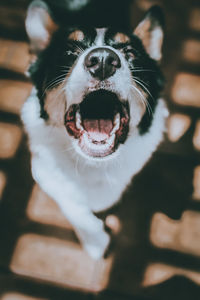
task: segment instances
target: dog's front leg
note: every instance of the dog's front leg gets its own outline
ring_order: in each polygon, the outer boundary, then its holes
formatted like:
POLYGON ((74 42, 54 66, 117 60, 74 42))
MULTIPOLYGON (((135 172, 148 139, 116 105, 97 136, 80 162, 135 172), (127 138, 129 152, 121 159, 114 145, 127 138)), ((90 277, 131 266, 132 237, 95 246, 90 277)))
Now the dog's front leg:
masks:
POLYGON ((66 179, 64 175, 58 168, 52 168, 50 164, 43 164, 42 159, 33 158, 32 163, 32 172, 33 176, 36 181, 47 194, 56 201, 64 214, 69 221, 73 226, 83 246, 90 256, 96 259, 101 258, 104 254, 108 246, 110 239, 109 235, 105 232, 104 228, 104 224, 102 220, 98 219, 87 206, 86 195, 84 195, 75 182, 66 179))
MULTIPOLYGON (((73 203, 73 205, 67 201, 59 201, 59 204, 62 210, 66 217, 71 223, 74 227, 75 231, 77 234, 83 246, 90 256, 96 259, 102 258, 108 246, 110 239, 109 235, 105 232, 104 228, 104 224, 102 220, 98 219, 88 208, 83 205, 79 203, 73 203)), ((68 194, 69 197, 72 196, 68 194)))

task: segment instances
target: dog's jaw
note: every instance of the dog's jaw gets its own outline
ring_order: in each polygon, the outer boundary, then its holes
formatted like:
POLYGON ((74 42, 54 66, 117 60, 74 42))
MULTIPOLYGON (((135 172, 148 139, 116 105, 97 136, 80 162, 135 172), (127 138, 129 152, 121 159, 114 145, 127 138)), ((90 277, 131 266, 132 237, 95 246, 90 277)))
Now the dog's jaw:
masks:
POLYGON ((75 104, 70 106, 65 116, 65 124, 67 131, 73 138, 77 140, 76 144, 76 148, 79 147, 79 153, 83 152, 86 156, 98 159, 104 158, 114 153, 118 148, 120 143, 124 143, 127 137, 129 129, 129 107, 127 102, 123 103, 119 100, 116 94, 101 89, 94 92, 89 93, 80 104, 75 104))

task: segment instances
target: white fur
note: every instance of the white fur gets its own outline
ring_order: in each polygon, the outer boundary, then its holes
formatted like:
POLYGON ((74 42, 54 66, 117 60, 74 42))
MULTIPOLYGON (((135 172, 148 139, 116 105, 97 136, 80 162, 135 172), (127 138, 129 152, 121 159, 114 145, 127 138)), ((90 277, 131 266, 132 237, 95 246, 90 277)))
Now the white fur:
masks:
POLYGON ((46 3, 41 0, 36 0, 32 2, 28 8, 26 20, 25 19, 26 30, 31 43, 31 45, 32 51, 36 52, 45 48, 49 42, 51 37, 52 33, 56 30, 57 26, 53 21, 48 12, 48 8, 46 4, 46 3))
POLYGON ((165 119, 167 115, 167 111, 164 102, 160 99, 156 109, 154 119, 149 131, 144 136, 140 136, 136 128, 131 132, 125 144, 121 146, 117 153, 117 157, 106 161, 98 162, 85 158, 74 152, 71 139, 68 135, 64 126, 61 128, 56 128, 46 124, 40 117, 40 105, 34 89, 32 93, 23 106, 22 115, 22 119, 29 135, 30 147, 32 154, 32 172, 34 178, 45 192, 56 201, 65 215, 72 224, 84 247, 93 258, 100 258, 103 254, 109 243, 109 236, 104 231, 103 226, 103 222, 94 216, 92 212, 98 212, 106 209, 110 207, 119 200, 122 193, 131 180, 132 176, 138 173, 151 156, 161 141, 163 133, 165 129, 165 119))
POLYGON ((140 22, 134 31, 134 34, 138 36, 142 41, 145 48, 150 57, 158 61, 161 59, 162 55, 161 51, 163 40, 163 29, 158 25, 154 27, 151 20, 148 16, 147 18, 140 22))
MULTIPOLYGON (((69 136, 63 123, 61 122, 58 127, 55 123, 47 122, 40 117, 40 105, 36 90, 34 89, 24 105, 22 111, 22 119, 29 137, 30 148, 32 153, 32 173, 35 180, 48 195, 56 201, 67 218, 73 226, 84 247, 91 256, 96 259, 101 258, 109 244, 109 236, 104 230, 104 224, 93 213, 108 209, 119 200, 122 193, 130 182, 133 176, 138 173, 149 159, 161 141, 165 127, 165 120, 167 116, 167 111, 164 102, 160 99, 156 108, 152 124, 148 132, 141 136, 138 131, 137 127, 145 111, 144 95, 140 88, 136 84, 131 75, 128 64, 121 52, 111 47, 104 45, 104 38, 105 30, 97 30, 97 37, 93 46, 81 53, 72 69, 70 74, 62 86, 62 92, 66 103, 66 110, 72 104, 81 102, 85 93, 101 88, 104 88, 116 93, 120 99, 129 101, 130 112, 129 135, 125 143, 120 145, 116 152, 104 158, 93 158, 83 154, 79 146, 77 140, 69 136), (121 61, 121 67, 116 71, 114 75, 102 82, 94 79, 84 67, 84 60, 88 52, 100 46, 111 49, 116 52, 121 61)), ((64 117, 65 111, 62 112, 64 117)))
POLYGON ((98 29, 97 30, 97 35, 94 43, 96 46, 100 46, 99 47, 104 45, 104 40, 106 29, 104 28, 100 28, 98 29))
POLYGON ((161 28, 157 26, 157 27, 154 28, 151 33, 151 42, 149 46, 149 50, 150 56, 154 59, 158 61, 161 60, 162 56, 161 50, 161 46, 163 41, 163 32, 161 28))

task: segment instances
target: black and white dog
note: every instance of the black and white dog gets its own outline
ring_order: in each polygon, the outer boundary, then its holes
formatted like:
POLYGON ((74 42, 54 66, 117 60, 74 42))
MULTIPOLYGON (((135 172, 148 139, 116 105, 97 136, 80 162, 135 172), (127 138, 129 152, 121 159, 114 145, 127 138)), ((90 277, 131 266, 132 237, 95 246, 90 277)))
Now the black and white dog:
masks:
POLYGON ((32 155, 32 173, 35 180, 45 192, 57 202, 62 211, 73 226, 83 246, 92 257, 97 259, 103 256, 110 242, 110 237, 104 229, 104 222, 93 214, 108 209, 119 200, 122 193, 130 182, 133 176, 141 170, 162 140, 165 129, 165 120, 168 113, 163 100, 158 97, 163 87, 163 79, 157 63, 161 57, 161 49, 163 37, 162 22, 162 14, 159 7, 152 7, 147 13, 144 19, 133 32, 125 32, 110 28, 90 28, 86 27, 60 28, 53 22, 46 4, 42 1, 34 1, 29 7, 26 22, 26 29, 31 42, 32 49, 37 55, 37 60, 30 66, 30 74, 35 87, 23 107, 22 112, 22 119, 29 137, 30 148, 32 155))

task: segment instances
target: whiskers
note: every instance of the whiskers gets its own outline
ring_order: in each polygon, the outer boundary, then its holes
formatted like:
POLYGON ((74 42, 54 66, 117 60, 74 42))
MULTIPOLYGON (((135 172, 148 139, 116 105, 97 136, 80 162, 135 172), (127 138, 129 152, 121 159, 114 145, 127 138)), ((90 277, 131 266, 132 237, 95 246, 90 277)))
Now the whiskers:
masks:
MULTIPOLYGON (((133 85, 135 84, 131 85, 131 89, 132 89, 137 92, 137 93, 143 104, 146 109, 147 107, 147 110, 150 116, 153 113, 152 108, 148 100, 144 95, 140 89, 135 85, 133 85)), ((148 84, 136 76, 135 77, 132 73, 132 78, 135 83, 145 92, 154 100, 154 99, 148 88, 147 89, 148 84)), ((154 71, 149 69, 135 68, 130 68, 131 72, 154 72, 154 71)))
POLYGON ((84 50, 81 46, 76 43, 74 44, 76 48, 78 51, 79 55, 83 53, 84 51, 84 50))
POLYGON ((49 83, 46 87, 43 93, 43 95, 48 91, 46 90, 52 89, 58 85, 60 85, 64 80, 66 76, 65 74, 62 74, 60 75, 54 79, 49 82, 49 83))
POLYGON ((73 41, 73 47, 76 49, 71 50, 67 50, 66 53, 68 55, 76 56, 79 57, 84 51, 84 49, 78 44, 76 43, 78 42, 73 41))
POLYGON ((154 73, 157 71, 149 69, 144 69, 140 67, 130 67, 130 70, 133 72, 149 72, 154 73))
POLYGON ((139 91, 141 90, 136 87, 138 86, 132 85, 129 87, 134 90, 139 96, 139 98, 140 98, 145 109, 147 108, 147 110, 150 116, 153 112, 152 109, 148 101, 141 91, 139 91))

